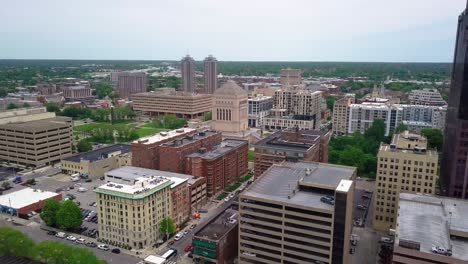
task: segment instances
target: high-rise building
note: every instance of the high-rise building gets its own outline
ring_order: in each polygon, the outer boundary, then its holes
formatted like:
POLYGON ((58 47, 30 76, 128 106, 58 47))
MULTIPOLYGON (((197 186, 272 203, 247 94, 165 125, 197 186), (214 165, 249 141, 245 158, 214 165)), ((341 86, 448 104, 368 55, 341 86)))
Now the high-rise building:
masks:
POLYGON ((249 97, 248 101, 248 105, 249 109, 248 112, 249 116, 248 123, 249 127, 261 127, 263 124, 263 118, 269 115, 269 113, 273 106, 273 98, 270 96, 257 95, 259 96, 249 97))
POLYGON ((211 55, 210 55, 204 59, 204 87, 205 93, 213 94, 214 92, 217 88, 217 74, 218 76, 217 67, 217 62, 216 58, 211 55))
POLYGON ((349 120, 349 107, 350 105, 355 103, 355 97, 354 93, 349 95, 344 96, 346 97, 340 99, 335 102, 333 107, 332 124, 332 130, 333 134, 338 135, 346 135, 347 133, 348 124, 349 120))
POLYGON ((239 263, 310 263, 345 264, 350 263, 349 253, 351 236, 353 203, 355 186, 356 168, 322 163, 295 162, 284 162, 272 166, 248 188, 240 194, 239 203, 240 220, 239 225, 239 263))
POLYGON ((398 105, 394 105, 383 103, 370 103, 366 102, 361 104, 351 104, 349 107, 348 134, 352 134, 356 131, 363 133, 372 126, 373 122, 378 119, 383 120, 385 124, 385 135, 387 136, 395 130, 402 121, 403 112, 403 108, 398 105))
POLYGON ((196 84, 195 66, 195 62, 193 58, 191 56, 187 55, 181 60, 181 67, 182 85, 183 91, 191 93, 195 92, 196 84))
POLYGON ((259 141, 253 145, 255 149, 255 154, 254 171, 255 177, 259 177, 269 168, 276 163, 280 163, 285 160, 292 161, 303 161, 324 162, 328 162, 328 146, 331 135, 331 133, 322 131, 312 130, 301 130, 297 128, 293 129, 279 131, 259 141))
POLYGON ((94 101, 96 99, 95 98, 92 94, 91 88, 87 85, 78 85, 76 86, 67 86, 62 89, 63 95, 63 96, 67 102, 72 102, 70 101, 77 102, 75 101, 89 103, 94 101))
POLYGON ((301 78, 302 70, 297 69, 293 69, 287 68, 289 69, 282 69, 281 72, 281 76, 280 81, 283 89, 293 88, 299 86, 302 82, 301 78))
POLYGON ((424 137, 404 131, 403 133, 394 135, 391 144, 382 144, 379 149, 377 165, 376 190, 376 196, 374 200, 374 209, 373 224, 374 228, 384 231, 396 228, 396 224, 398 208, 398 199, 400 192, 415 193, 434 194, 436 185, 438 166, 438 155, 436 151, 427 149, 427 141, 424 137))
POLYGON ((132 94, 146 92, 148 83, 147 76, 145 72, 121 72, 117 74, 117 91, 120 97, 123 98, 127 97, 131 97, 132 94))
POLYGON ((441 182, 443 191, 450 196, 466 199, 468 199, 468 83, 468 13, 466 9, 459 17, 458 22, 457 39, 455 49, 450 91, 446 121, 444 144, 443 151, 441 173, 441 182))
POLYGON ((409 98, 410 104, 420 105, 437 106, 443 106, 447 105, 447 104, 443 99, 440 93, 435 89, 422 89, 420 90, 412 90, 409 95, 409 98))

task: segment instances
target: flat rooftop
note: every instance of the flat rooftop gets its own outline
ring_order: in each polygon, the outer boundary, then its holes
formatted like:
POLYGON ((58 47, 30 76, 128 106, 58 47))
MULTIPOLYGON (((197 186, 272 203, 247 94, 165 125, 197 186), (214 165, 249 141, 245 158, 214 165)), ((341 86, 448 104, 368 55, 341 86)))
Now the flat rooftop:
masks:
POLYGON ((141 199, 169 186, 173 184, 173 183, 170 179, 163 176, 157 175, 153 175, 149 177, 137 177, 133 183, 133 184, 120 183, 108 182, 106 184, 102 185, 95 189, 95 192, 100 193, 108 194, 130 199, 141 199))
POLYGON ((165 132, 161 132, 155 135, 150 136, 141 138, 132 142, 135 144, 151 144, 159 142, 164 140, 173 138, 182 134, 188 133, 197 131, 196 130, 196 129, 185 127, 183 128, 177 129, 165 132))
POLYGON ((194 235, 194 238, 198 238, 211 240, 215 241, 219 240, 225 236, 232 229, 237 227, 239 214, 238 215, 238 211, 231 209, 227 209, 217 216, 213 220, 209 222, 194 235))
POLYGON ((244 140, 229 139, 225 139, 219 145, 215 146, 213 150, 203 153, 198 152, 188 155, 188 157, 200 157, 203 159, 212 160, 220 157, 231 151, 235 150, 244 145, 248 145, 248 141, 244 140))
POLYGON ((254 102, 259 101, 272 100, 273 97, 271 96, 262 96, 264 95, 260 96, 250 97, 249 96, 248 101, 250 101, 254 102))
POLYGON ((213 135, 218 134, 218 132, 209 130, 207 131, 199 132, 195 134, 185 136, 184 138, 174 140, 163 144, 162 146, 173 147, 181 147, 186 145, 203 139, 213 135))
POLYGON ((153 176, 161 176, 171 180, 173 183, 171 186, 171 188, 175 187, 180 184, 195 177, 190 175, 171 172, 149 169, 131 166, 125 166, 110 171, 106 173, 106 181, 118 183, 121 182, 130 185, 136 184, 140 179, 145 178, 149 178, 153 176))
POLYGON ((115 144, 117 145, 113 145, 98 149, 83 153, 78 154, 64 159, 62 159, 66 161, 79 162, 82 160, 86 160, 92 163, 93 162, 100 160, 105 159, 104 156, 115 152, 120 151, 121 153, 122 154, 131 152, 131 147, 130 145, 120 144, 115 144))
POLYGON ((332 210, 333 206, 320 201, 320 198, 324 196, 322 192, 311 190, 313 189, 345 192, 352 186, 349 182, 353 180, 357 168, 323 163, 301 162, 281 162, 283 163, 273 165, 248 188, 242 195, 272 200, 309 207, 313 207, 332 210), (306 191, 302 190, 300 186, 307 187, 313 187, 306 191), (294 194, 292 190, 296 190, 294 194))
POLYGON ((431 196, 419 194, 401 193, 399 203, 399 216, 397 220, 396 242, 397 246, 400 240, 408 240, 420 243, 420 252, 431 253, 432 246, 439 246, 448 249, 452 248, 452 257, 458 259, 468 261, 468 201, 457 199, 431 196), (451 240, 451 236, 457 237, 451 240))
POLYGON ((43 131, 61 128, 66 127, 71 125, 66 122, 71 121, 71 118, 65 117, 57 117, 53 118, 43 119, 39 120, 26 122, 12 123, 0 125, 0 128, 13 130, 24 131, 28 131, 32 132, 43 131))
POLYGON ((58 195, 57 193, 30 188, 25 188, 20 190, 6 194, 0 196, 0 205, 6 207, 15 209, 19 209, 38 202, 49 199, 58 195))
POLYGON ((152 92, 148 92, 133 94, 132 96, 153 97, 169 98, 173 98, 175 97, 181 99, 195 99, 206 98, 210 98, 213 96, 210 94, 201 94, 182 92, 173 91, 169 91, 165 93, 152 92))
POLYGON ((261 140, 253 145, 256 148, 267 148, 284 149, 296 151, 305 152, 313 146, 318 143, 321 136, 325 136, 328 132, 313 130, 299 130, 299 136, 298 140, 288 140, 283 137, 284 132, 288 132, 290 133, 293 131, 278 131, 264 139, 261 140))

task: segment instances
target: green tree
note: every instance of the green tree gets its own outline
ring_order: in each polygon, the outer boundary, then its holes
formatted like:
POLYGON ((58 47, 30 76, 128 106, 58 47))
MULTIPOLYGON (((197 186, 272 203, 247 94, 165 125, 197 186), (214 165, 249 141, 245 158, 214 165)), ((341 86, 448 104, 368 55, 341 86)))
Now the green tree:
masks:
POLYGON ((1 185, 4 190, 7 190, 11 188, 11 184, 7 181, 3 181, 1 185))
POLYGON ((443 142, 443 134, 441 130, 439 129, 425 128, 427 129, 422 129, 421 132, 422 135, 427 138, 428 146, 429 148, 433 148, 439 150, 437 151, 441 151, 442 150, 443 142))
POLYGON ((377 120, 374 120, 372 125, 366 130, 364 134, 367 140, 371 139, 374 140, 378 142, 383 142, 385 138, 385 125, 384 121, 380 119, 375 119, 377 120))
POLYGON ((8 95, 8 91, 7 90, 2 88, 1 90, 0 88, 0 97, 6 97, 8 95))
POLYGON ((0 256, 8 256, 27 257, 31 257, 33 254, 34 243, 28 236, 21 232, 17 230, 7 227, 0 227, 0 256))
POLYGON ((72 230, 78 228, 82 223, 82 216, 80 208, 73 201, 69 200, 68 200, 64 202, 63 203, 57 213, 57 223, 60 228, 66 230, 72 230))
POLYGON ((27 108, 32 106, 28 103, 27 102, 23 103, 23 106, 21 107, 27 108))
POLYGON ((111 95, 114 91, 113 87, 111 85, 105 84, 98 84, 94 86, 96 93, 99 99, 102 99, 106 97, 107 96, 111 95))
POLYGON ((336 97, 332 96, 328 96, 326 97, 326 101, 327 109, 330 109, 328 110, 333 111, 333 108, 336 101, 336 97))
POLYGON ((80 140, 77 144, 77 148, 78 152, 86 152, 92 150, 92 145, 88 140, 84 139, 80 140))
MULTIPOLYGON (((167 234, 171 235, 175 233, 176 229, 174 222, 171 218, 164 218, 160 223, 160 233, 163 234, 167 234)), ((167 236, 166 240, 168 238, 167 236)))
POLYGON ((157 119, 153 121, 153 125, 155 128, 174 129, 180 128, 186 125, 187 123, 186 119, 176 117, 175 115, 165 115, 161 118, 157 119))
POLYGON ((407 130, 408 130, 408 128, 405 124, 402 123, 395 129, 394 133, 397 134, 401 133, 407 130))
POLYGON ((12 103, 10 103, 7 105, 7 109, 9 110, 13 109, 17 109, 18 108, 16 104, 12 103))
POLYGON ((52 102, 50 102, 46 104, 47 113, 48 112, 58 112, 60 111, 60 107, 56 104, 58 103, 52 102))
POLYGON ((44 206, 40 214, 41 219, 45 222, 47 226, 56 226, 57 224, 57 213, 59 210, 61 206, 59 202, 53 199, 50 199, 46 201, 44 206))
POLYGON ((206 121, 212 120, 212 112, 208 112, 204 114, 203 120, 206 121))
POLYGON ((97 258, 95 254, 90 251, 86 249, 75 247, 70 246, 59 242, 51 241, 43 241, 36 246, 35 251, 35 259, 41 262, 51 264, 59 264, 63 263, 72 264, 84 264, 82 263, 91 264, 102 264, 106 263, 106 262, 97 258))

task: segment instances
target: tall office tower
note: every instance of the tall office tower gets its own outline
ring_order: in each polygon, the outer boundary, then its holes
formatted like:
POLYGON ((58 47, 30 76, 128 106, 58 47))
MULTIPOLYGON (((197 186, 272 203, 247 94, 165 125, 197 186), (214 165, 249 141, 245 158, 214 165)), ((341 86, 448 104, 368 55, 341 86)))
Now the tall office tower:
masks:
POLYGON ((450 91, 446 121, 445 133, 441 172, 441 181, 443 192, 449 196, 468 199, 468 56, 468 14, 466 9, 459 17, 458 22, 457 39, 455 49, 450 91))
POLYGON ((271 167, 246 190, 240 194, 239 203, 239 263, 307 263, 346 264, 351 262, 349 252, 352 224, 352 216, 356 171, 356 167, 350 167, 323 163, 293 162, 286 162, 275 164, 271 167))
POLYGON ((218 75, 217 68, 217 62, 216 58, 211 55, 210 55, 204 59, 204 83, 205 93, 213 94, 216 89, 218 88, 217 85, 217 73, 218 75))
POLYGON ((280 81, 283 89, 291 88, 296 87, 301 84, 301 76, 302 70, 297 69, 293 69, 287 68, 289 69, 282 69, 281 72, 281 77, 280 81))
POLYGON ((396 228, 398 208, 398 201, 400 192, 415 193, 420 193, 434 195, 438 168, 438 155, 436 151, 432 150, 427 150, 427 139, 419 135, 409 133, 406 131, 402 133, 394 135, 391 144, 382 144, 379 148, 376 184, 376 188, 377 196, 375 197, 373 223, 374 228, 385 231, 396 228))
POLYGON ((181 71, 183 87, 183 91, 192 93, 195 91, 196 85, 195 66, 195 62, 194 60, 191 56, 187 55, 181 60, 181 71))
POLYGON ((349 94, 335 102, 333 109, 332 122, 332 130, 333 134, 338 135, 345 135, 347 134, 349 118, 349 107, 350 105, 355 103, 355 95, 353 94, 349 94))
POLYGON ((118 76, 117 87, 118 94, 122 97, 129 97, 133 94, 137 93, 146 92, 147 90, 147 77, 146 73, 142 72, 122 72, 117 75, 118 76))

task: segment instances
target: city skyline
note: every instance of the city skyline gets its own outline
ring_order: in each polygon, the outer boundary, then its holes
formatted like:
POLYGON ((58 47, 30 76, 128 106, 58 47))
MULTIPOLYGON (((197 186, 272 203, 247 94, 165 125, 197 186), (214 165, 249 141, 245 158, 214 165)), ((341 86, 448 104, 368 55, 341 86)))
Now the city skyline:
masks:
POLYGON ((392 62, 452 62, 455 40, 454 24, 466 5, 464 0, 446 2, 437 0, 425 1, 420 0, 407 3, 401 0, 391 2, 354 0, 343 3, 336 1, 312 3, 304 1, 294 1, 290 3, 257 1, 253 2, 241 2, 234 6, 209 0, 195 3, 187 1, 171 1, 156 4, 148 1, 128 2, 72 3, 68 4, 45 2, 40 4, 29 1, 5 3, 0 13, 0 22, 10 26, 0 29, 1 34, 8 37, 10 41, 0 43, 0 59, 90 59, 159 60, 176 59, 187 52, 200 60, 208 54, 213 54, 221 60, 234 61, 347 61, 392 62), (400 8, 404 3, 405 9, 400 8))

